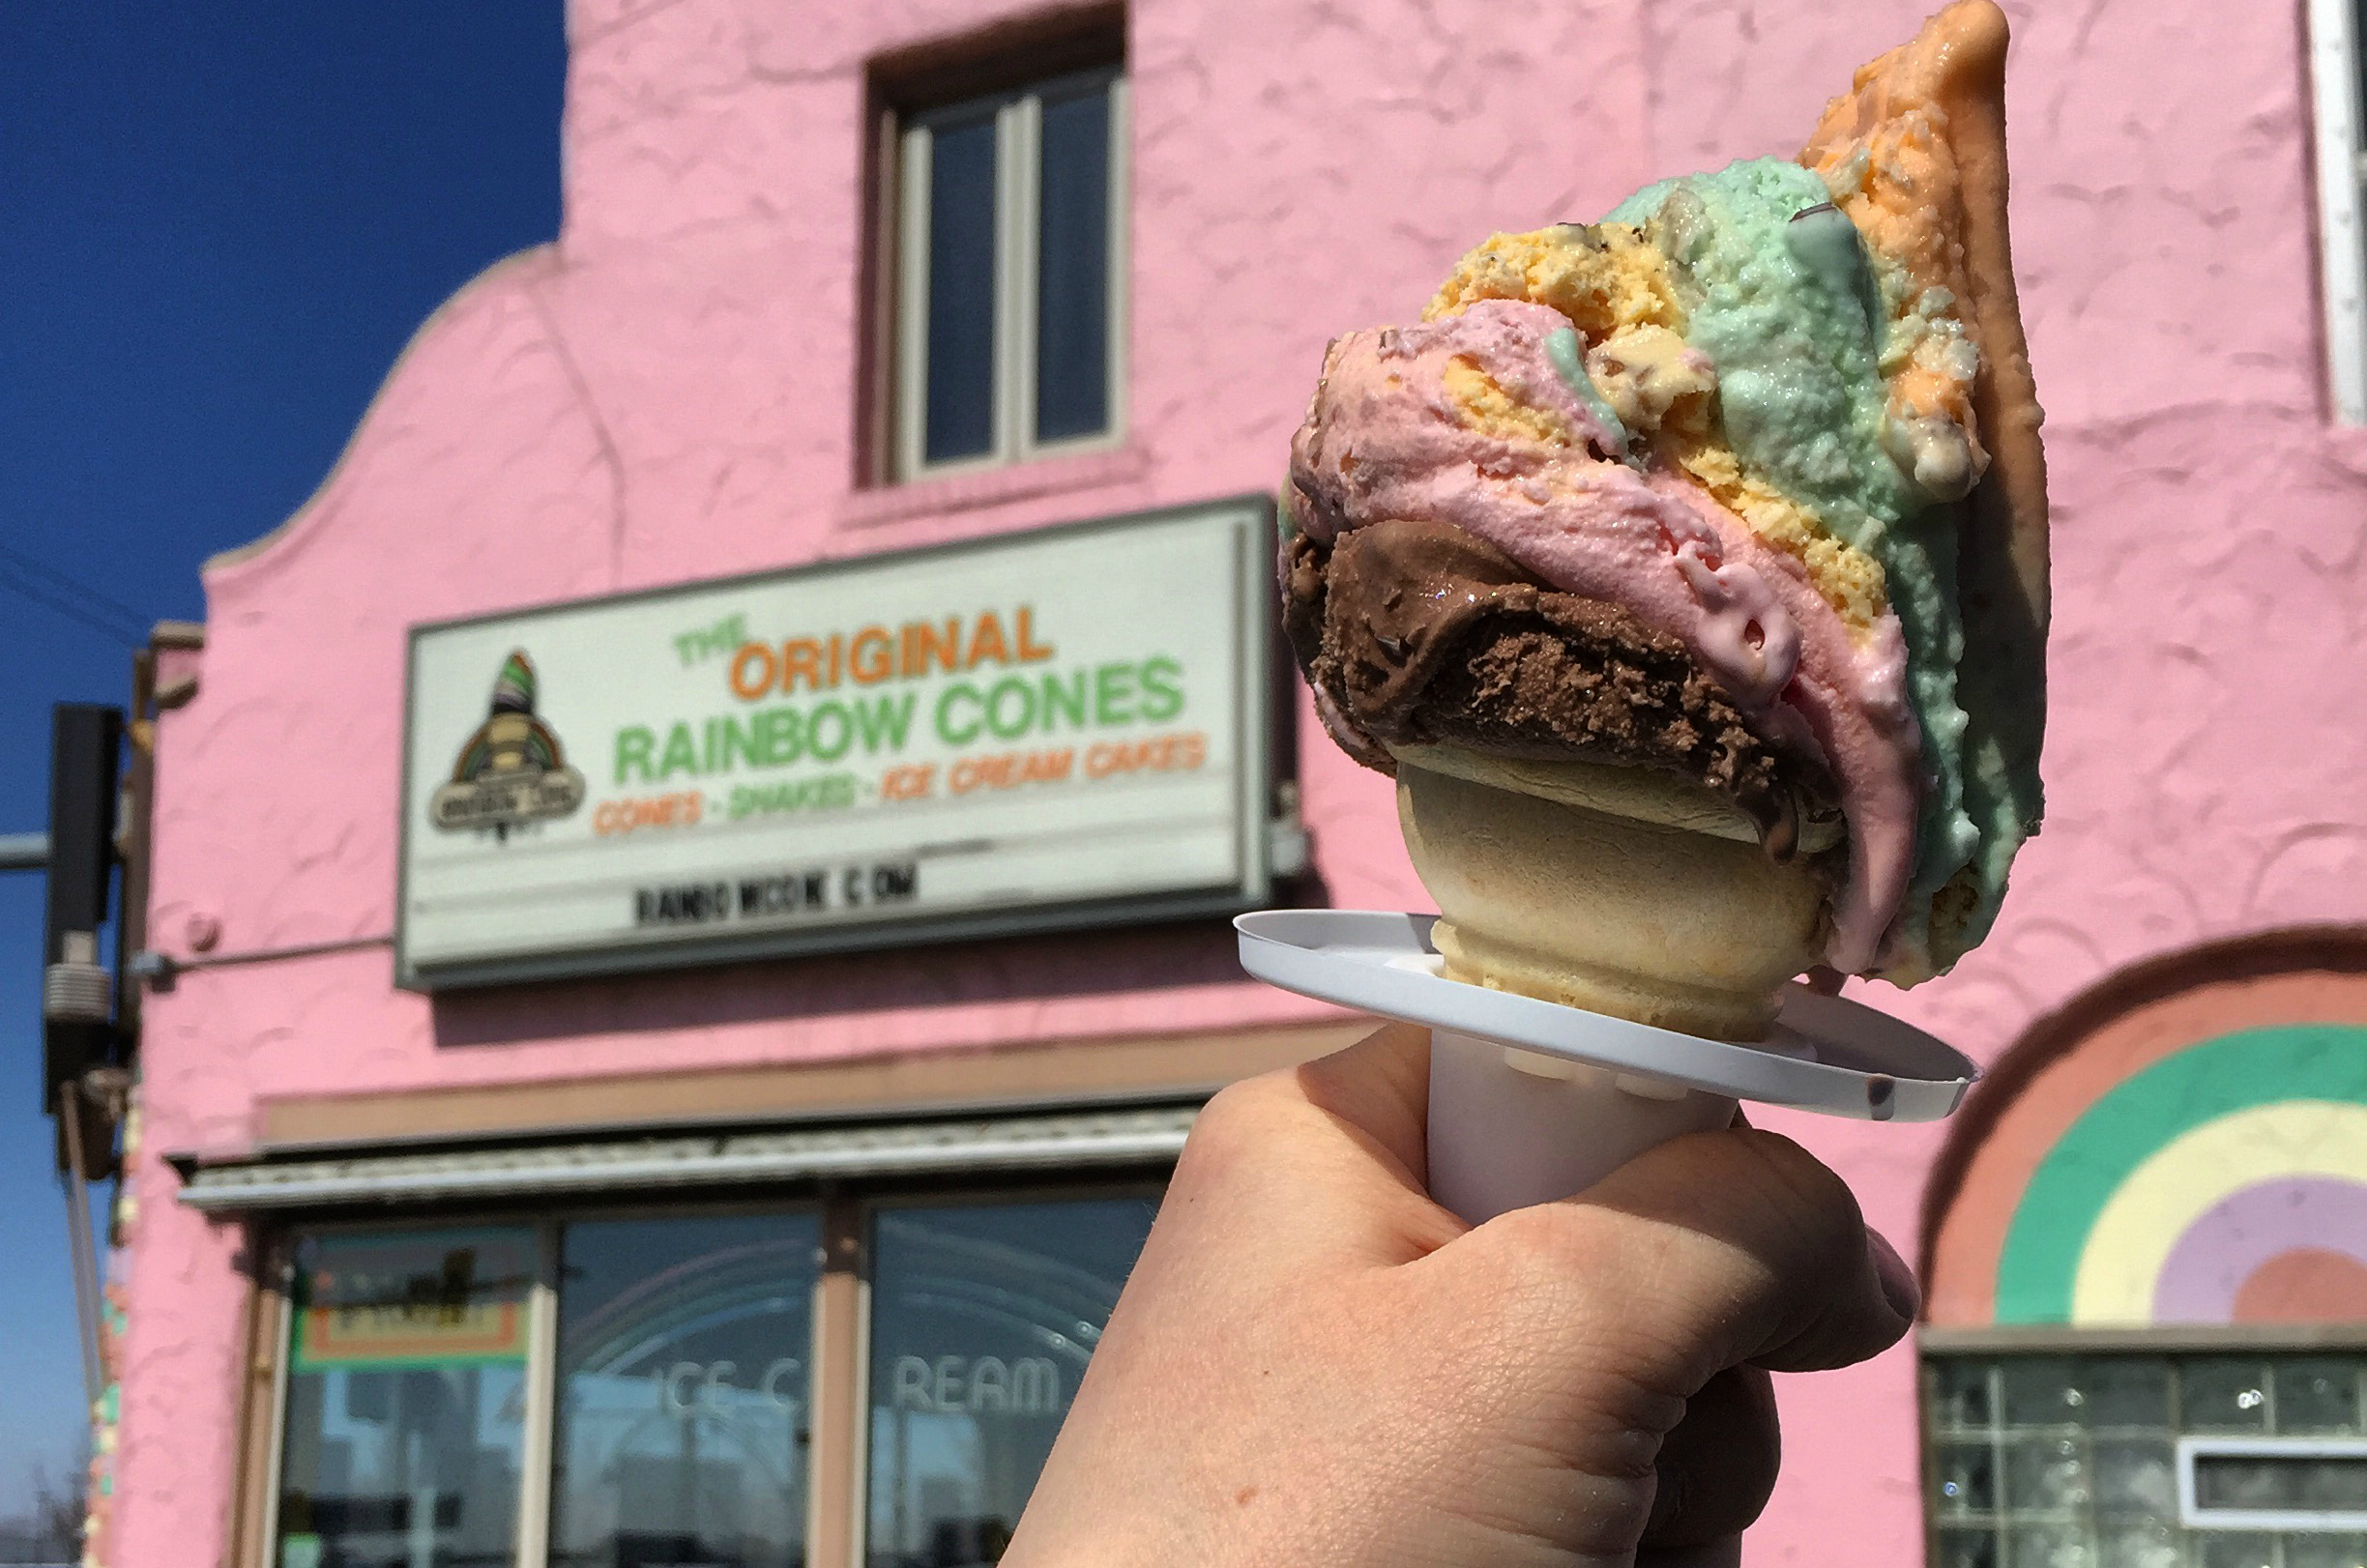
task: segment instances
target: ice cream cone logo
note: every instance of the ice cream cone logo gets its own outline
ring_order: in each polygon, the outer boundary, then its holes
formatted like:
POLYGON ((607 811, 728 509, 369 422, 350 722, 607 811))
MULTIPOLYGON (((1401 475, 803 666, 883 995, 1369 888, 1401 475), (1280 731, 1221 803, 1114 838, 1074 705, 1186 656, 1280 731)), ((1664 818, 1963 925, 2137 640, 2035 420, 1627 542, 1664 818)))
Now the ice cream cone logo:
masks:
POLYGON ((511 652, 494 681, 486 720, 470 737, 457 755, 451 779, 432 794, 427 807, 432 825, 445 831, 486 831, 504 838, 511 828, 570 814, 582 804, 586 788, 581 772, 566 764, 561 744, 549 726, 536 714, 537 675, 524 650, 511 652))

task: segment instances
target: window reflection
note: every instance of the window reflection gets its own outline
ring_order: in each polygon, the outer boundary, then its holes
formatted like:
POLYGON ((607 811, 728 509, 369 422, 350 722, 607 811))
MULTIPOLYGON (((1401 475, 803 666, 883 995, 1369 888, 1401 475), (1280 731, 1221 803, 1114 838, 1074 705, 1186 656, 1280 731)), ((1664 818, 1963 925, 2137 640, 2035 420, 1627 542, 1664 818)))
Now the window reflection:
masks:
POLYGON ((513 1562, 528 1345, 525 1301, 534 1271, 535 1237, 522 1229, 309 1237, 298 1249, 276 1559, 280 1568, 464 1568, 513 1562))
POLYGON ((991 113, 969 123, 946 126, 934 131, 930 163, 927 308, 927 369, 924 455, 931 462, 986 454, 994 444, 996 286, 997 121, 991 113))
POLYGON ((1107 427, 1108 380, 1110 90, 1105 82, 1081 93, 1042 101, 1041 115, 1037 265, 1036 440, 1042 442, 1100 433, 1107 427))
POLYGON ((873 1568, 959 1568, 999 1561, 1155 1212, 1154 1198, 1129 1197, 1092 1201, 880 1209, 873 1220, 867 1557, 873 1568))
POLYGON ((631 1220, 570 1225, 563 1237, 551 1561, 592 1568, 712 1565, 716 1568, 788 1568, 804 1562, 812 1293, 818 1271, 820 1234, 815 1216, 775 1214, 631 1220))

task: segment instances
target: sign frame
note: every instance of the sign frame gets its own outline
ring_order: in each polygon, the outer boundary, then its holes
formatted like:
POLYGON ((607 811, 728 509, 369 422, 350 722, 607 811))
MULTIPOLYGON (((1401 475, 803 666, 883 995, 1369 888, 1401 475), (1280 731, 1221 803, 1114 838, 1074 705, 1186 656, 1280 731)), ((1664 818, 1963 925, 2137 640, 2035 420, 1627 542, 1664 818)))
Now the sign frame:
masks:
POLYGON ((896 950, 958 943, 1231 915, 1271 903, 1278 875, 1296 874, 1296 865, 1276 870, 1275 828, 1290 815, 1283 803, 1297 775, 1296 711, 1274 607, 1275 501, 1269 493, 1251 492, 1169 507, 815 561, 794 566, 413 624, 406 630, 394 946, 395 987, 426 995, 555 979, 600 977, 844 953, 896 950), (505 622, 527 627, 539 618, 628 604, 645 604, 792 580, 861 574, 903 563, 990 552, 1015 542, 1088 537, 1193 516, 1225 517, 1233 531, 1237 689, 1233 742, 1240 760, 1235 801, 1240 879, 1220 886, 877 919, 842 925, 774 927, 737 934, 610 944, 418 965, 409 951, 410 872, 414 835, 424 830, 424 796, 415 789, 413 746, 422 641, 438 632, 505 622))

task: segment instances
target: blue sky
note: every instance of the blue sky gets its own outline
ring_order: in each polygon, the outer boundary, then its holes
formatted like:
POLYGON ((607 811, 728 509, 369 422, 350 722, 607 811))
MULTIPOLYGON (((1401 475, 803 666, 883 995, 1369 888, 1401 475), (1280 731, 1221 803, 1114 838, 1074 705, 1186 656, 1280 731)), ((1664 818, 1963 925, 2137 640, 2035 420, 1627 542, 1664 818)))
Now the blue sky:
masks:
MULTIPOLYGON (((416 0, 394 6, 23 2, 0 7, 0 832, 37 829, 45 817, 49 705, 59 700, 126 701, 131 653, 122 640, 10 591, 47 567, 151 620, 202 618, 201 561, 273 528, 318 484, 410 332, 451 292, 492 260, 556 234, 564 31, 559 0, 416 0)), ((63 1204, 38 1102, 41 878, 0 873, 0 1516, 17 1511, 36 1457, 57 1467, 75 1452, 82 1408, 63 1204)))

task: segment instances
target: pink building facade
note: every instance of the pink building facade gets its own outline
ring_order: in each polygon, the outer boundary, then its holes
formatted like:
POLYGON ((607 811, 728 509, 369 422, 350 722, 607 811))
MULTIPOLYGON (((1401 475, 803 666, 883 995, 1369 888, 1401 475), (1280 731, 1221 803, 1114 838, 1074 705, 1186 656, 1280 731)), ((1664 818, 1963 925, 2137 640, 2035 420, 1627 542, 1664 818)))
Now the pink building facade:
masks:
MULTIPOLYGON (((97 1555, 115 1565, 990 1561, 1070 1385, 1071 1362, 963 1335, 954 1297, 1089 1336, 1197 1095, 1355 1037, 1357 1021, 1245 981, 1216 915, 901 946, 411 989, 396 984, 405 820, 406 673, 413 627, 1271 493, 1329 336, 1413 314, 1460 251, 1491 231, 1595 216, 1654 176, 1791 151, 1861 58, 1914 32, 1914 3, 1271 6, 1184 0, 1049 14, 1025 0, 791 8, 730 0, 572 0, 562 236, 488 270, 423 326, 318 494, 281 527, 209 565, 204 650, 170 653, 156 739, 148 941, 174 972, 144 998, 97 1555), (967 103, 1050 147, 1067 92, 1099 93, 1108 159, 1103 403, 967 461, 931 464, 910 392, 912 135, 951 170, 967 103)), ((1943 981, 1865 995, 1996 1066, 1956 1124, 1914 1129, 1767 1114, 1847 1176, 1874 1224, 1922 1262, 1929 1299, 1922 1335, 1866 1367, 1783 1382, 1786 1473, 1746 1552, 1752 1564, 2357 1564, 2367 1495, 2352 1499, 2367 1335, 2367 436, 2339 406, 2357 304, 2342 295, 2351 105, 2342 19, 2270 8, 2105 3, 2016 9, 2010 90, 2017 256, 2053 470, 2056 583, 2047 815, 1993 938, 1943 981)), ((1294 687, 1295 735, 1279 752, 1312 860, 1272 896, 1420 910, 1387 783, 1337 754, 1294 687)), ((615 780, 570 737, 597 801, 615 780)))

